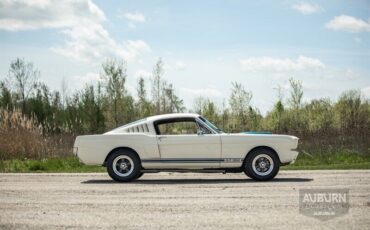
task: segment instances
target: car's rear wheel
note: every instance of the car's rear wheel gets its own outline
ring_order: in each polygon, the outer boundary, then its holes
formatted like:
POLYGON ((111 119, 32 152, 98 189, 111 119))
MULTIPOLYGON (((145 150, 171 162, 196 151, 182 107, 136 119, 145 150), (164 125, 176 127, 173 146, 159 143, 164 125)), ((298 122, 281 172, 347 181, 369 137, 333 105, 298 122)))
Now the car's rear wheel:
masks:
POLYGON ((127 182, 132 180, 137 179, 140 174, 141 166, 140 160, 136 154, 131 151, 127 150, 118 150, 110 155, 107 161, 107 170, 109 175, 113 180, 121 182, 127 182))
POLYGON ((265 181, 273 179, 277 174, 279 170, 280 165, 279 160, 275 152, 270 149, 266 148, 260 148, 254 150, 248 154, 244 162, 243 169, 246 175, 250 177, 255 180, 261 181, 265 181))

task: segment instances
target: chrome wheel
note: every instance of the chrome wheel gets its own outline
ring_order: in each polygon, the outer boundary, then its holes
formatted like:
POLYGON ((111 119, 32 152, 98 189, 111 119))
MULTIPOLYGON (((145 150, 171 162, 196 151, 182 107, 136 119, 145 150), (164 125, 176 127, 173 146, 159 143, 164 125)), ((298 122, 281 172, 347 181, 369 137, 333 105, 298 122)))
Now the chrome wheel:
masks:
POLYGON ((128 156, 124 155, 120 155, 115 158, 112 164, 112 167, 115 174, 121 177, 125 177, 130 175, 134 170, 134 164, 132 159, 128 156))
POLYGON ((255 173, 260 176, 265 176, 270 174, 273 170, 274 166, 274 162, 272 158, 269 155, 265 154, 259 154, 253 159, 252 164, 252 168, 254 172, 255 173))

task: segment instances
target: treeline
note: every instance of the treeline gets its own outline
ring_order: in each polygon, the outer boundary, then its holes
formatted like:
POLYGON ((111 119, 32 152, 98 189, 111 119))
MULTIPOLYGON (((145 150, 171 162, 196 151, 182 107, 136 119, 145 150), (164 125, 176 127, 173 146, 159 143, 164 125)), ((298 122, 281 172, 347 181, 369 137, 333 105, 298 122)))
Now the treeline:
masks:
POLYGON ((370 101, 362 96, 360 90, 350 90, 342 93, 338 100, 334 102, 327 98, 314 99, 306 103, 303 102, 303 88, 301 82, 297 80, 289 79, 290 87, 288 98, 284 99, 280 90, 278 90, 278 98, 272 109, 263 117, 257 108, 252 107, 250 103, 252 96, 251 92, 246 91, 241 84, 233 83, 228 106, 221 109, 213 102, 208 99, 198 99, 195 111, 203 115, 213 121, 220 127, 225 130, 231 132, 237 132, 245 130, 262 131, 270 131, 274 133, 297 135, 300 139, 300 150, 306 152, 314 154, 323 154, 334 153, 340 151, 370 154, 370 101))
POLYGON ((51 91, 49 87, 38 80, 40 73, 32 64, 18 58, 10 64, 9 74, 5 80, 1 81, 0 86, 1 91, 0 98, 0 108, 10 111, 19 110, 29 117, 33 116, 40 123, 47 133, 53 133, 64 132, 77 134, 96 133, 100 133, 117 126, 132 121, 136 119, 154 114, 180 112, 185 110, 183 103, 176 94, 173 85, 168 83, 163 78, 163 63, 160 59, 156 64, 153 70, 153 78, 151 84, 151 95, 148 95, 144 78, 139 78, 137 89, 137 99, 128 93, 125 83, 127 79, 127 66, 125 62, 120 62, 112 60, 103 63, 101 80, 95 84, 85 85, 83 89, 75 92, 70 95, 67 94, 66 84, 63 82, 61 91, 51 91), (152 96, 150 101, 147 97, 152 96))
POLYGON ((102 64, 101 80, 94 84, 86 84, 83 89, 68 94, 66 84, 62 84, 61 91, 53 91, 46 85, 39 80, 40 73, 33 64, 17 57, 10 65, 8 76, 3 76, 0 85, 0 122, 0 153, 3 159, 18 156, 38 157, 68 154, 72 145, 74 136, 81 134, 101 133, 123 124, 148 116, 158 114, 189 111, 198 113, 203 115, 227 132, 237 132, 249 130, 258 131, 270 131, 276 133, 292 134, 301 137, 301 149, 312 152, 331 152, 342 150, 369 153, 370 149, 370 103, 368 99, 363 98, 359 90, 352 90, 345 92, 334 102, 327 98, 316 99, 304 104, 302 83, 294 79, 290 79, 289 95, 285 99, 279 88, 276 102, 273 108, 264 117, 257 108, 252 106, 251 102, 253 95, 244 88, 243 84, 235 82, 231 83, 231 93, 227 101, 221 105, 217 104, 208 98, 200 97, 195 100, 193 108, 185 108, 183 102, 178 96, 173 85, 164 79, 163 63, 160 58, 154 66, 151 79, 146 81, 143 77, 138 79, 136 96, 130 95, 125 84, 127 79, 127 64, 123 61, 109 60, 102 64))

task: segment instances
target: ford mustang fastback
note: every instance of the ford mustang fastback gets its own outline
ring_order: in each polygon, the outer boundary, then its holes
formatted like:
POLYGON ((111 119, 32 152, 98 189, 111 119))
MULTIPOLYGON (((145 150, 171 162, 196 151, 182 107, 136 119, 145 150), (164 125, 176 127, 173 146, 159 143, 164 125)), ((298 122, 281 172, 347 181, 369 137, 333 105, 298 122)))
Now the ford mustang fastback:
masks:
POLYGON ((225 133, 205 118, 197 114, 187 114, 181 113, 152 116, 120 127, 100 135, 86 135, 77 137, 74 144, 74 152, 83 163, 90 165, 101 165, 106 167, 111 178, 117 181, 126 182, 137 179, 145 173, 152 173, 164 171, 181 172, 207 172, 238 173, 243 172, 249 177, 255 180, 266 181, 274 178, 277 174, 281 165, 294 163, 298 154, 297 148, 298 138, 294 136, 284 135, 277 135, 266 133, 225 133))

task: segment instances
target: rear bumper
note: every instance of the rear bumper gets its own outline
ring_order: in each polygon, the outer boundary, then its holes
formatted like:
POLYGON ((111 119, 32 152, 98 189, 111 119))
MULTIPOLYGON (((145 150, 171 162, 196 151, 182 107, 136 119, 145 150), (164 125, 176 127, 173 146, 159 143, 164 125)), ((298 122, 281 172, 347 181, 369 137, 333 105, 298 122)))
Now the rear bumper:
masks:
POLYGON ((287 152, 285 155, 285 159, 281 163, 282 167, 284 165, 294 164, 298 156, 299 152, 297 151, 292 150, 292 151, 287 152))
POLYGON ((73 153, 77 158, 78 154, 78 147, 73 147, 73 153))

